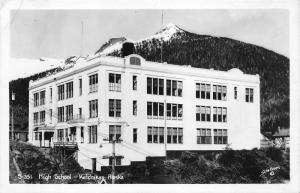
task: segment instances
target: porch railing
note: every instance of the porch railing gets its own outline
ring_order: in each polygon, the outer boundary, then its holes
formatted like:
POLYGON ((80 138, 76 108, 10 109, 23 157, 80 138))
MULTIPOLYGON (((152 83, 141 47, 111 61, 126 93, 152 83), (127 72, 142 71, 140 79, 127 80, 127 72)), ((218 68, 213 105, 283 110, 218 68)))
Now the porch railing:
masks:
POLYGON ((76 147, 78 145, 77 142, 73 141, 68 142, 58 141, 59 142, 55 142, 53 143, 54 147, 76 147))
POLYGON ((84 122, 85 119, 83 115, 79 114, 75 115, 66 117, 67 119, 65 120, 69 123, 80 123, 84 122))

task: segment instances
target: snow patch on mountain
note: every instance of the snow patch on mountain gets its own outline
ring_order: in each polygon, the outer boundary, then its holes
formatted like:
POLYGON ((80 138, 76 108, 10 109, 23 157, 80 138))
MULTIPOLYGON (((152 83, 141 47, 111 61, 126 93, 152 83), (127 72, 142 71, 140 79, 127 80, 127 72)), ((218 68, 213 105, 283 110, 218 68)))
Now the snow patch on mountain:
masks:
MULTIPOLYGON (((156 39, 164 41, 168 41, 173 37, 174 37, 179 33, 183 33, 184 31, 174 24, 173 23, 169 23, 152 36, 135 41, 130 41, 136 44, 145 41, 151 41, 152 39, 156 39)), ((120 51, 122 47, 123 42, 127 40, 126 38, 122 37, 120 38, 113 38, 111 39, 103 45, 101 47, 96 53, 96 54, 103 55, 107 55, 115 51, 120 51)))
POLYGON ((157 39, 165 41, 168 41, 178 33, 180 33, 185 32, 173 23, 168 23, 166 26, 152 36, 136 41, 136 42, 140 42, 149 40, 153 39, 157 39))
POLYGON ((115 51, 120 50, 121 50, 123 42, 124 41, 119 41, 121 42, 117 42, 108 47, 99 53, 101 55, 106 55, 115 51))
POLYGON ((59 59, 45 58, 34 59, 22 58, 10 58, 9 69, 10 70, 9 75, 9 80, 15 80, 19 78, 23 78, 28 77, 35 74, 59 67, 63 67, 65 65, 64 60, 59 59))

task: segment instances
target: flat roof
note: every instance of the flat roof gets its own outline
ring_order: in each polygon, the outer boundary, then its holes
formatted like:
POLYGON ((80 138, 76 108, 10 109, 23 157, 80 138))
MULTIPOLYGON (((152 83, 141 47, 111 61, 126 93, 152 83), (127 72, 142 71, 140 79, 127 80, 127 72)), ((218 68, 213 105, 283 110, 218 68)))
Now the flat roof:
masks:
POLYGON ((87 59, 79 58, 75 64, 66 65, 66 69, 64 70, 36 80, 31 82, 30 80, 29 89, 33 89, 40 86, 62 79, 75 74, 83 72, 90 69, 95 68, 99 66, 108 66, 119 67, 123 69, 131 69, 142 70, 152 72, 159 72, 163 73, 176 75, 191 76, 201 78, 208 78, 226 80, 239 81, 253 83, 259 83, 259 75, 257 74, 255 75, 245 74, 240 70, 236 68, 231 69, 227 71, 223 71, 211 69, 192 67, 189 65, 183 65, 169 64, 165 62, 161 63, 157 62, 148 61, 136 54, 132 54, 124 58, 111 56, 95 56, 87 59), (129 65, 129 57, 137 57, 141 59, 141 65, 129 65))

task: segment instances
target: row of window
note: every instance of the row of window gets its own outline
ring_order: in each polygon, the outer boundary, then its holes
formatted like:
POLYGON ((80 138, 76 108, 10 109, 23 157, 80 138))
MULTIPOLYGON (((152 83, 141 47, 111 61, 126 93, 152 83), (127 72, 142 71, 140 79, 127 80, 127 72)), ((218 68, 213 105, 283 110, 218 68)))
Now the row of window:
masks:
MULTIPOLYGON (((156 102, 147 102, 147 119, 164 119, 164 103, 156 102)), ((166 116, 166 120, 182 120, 183 116, 183 104, 167 103, 166 116)), ((207 122, 211 121, 211 106, 196 106, 196 121, 207 122)), ((58 122, 69 121, 73 119, 73 105, 69 105, 64 107, 58 107, 57 110, 58 122)), ((121 117, 121 99, 109 99, 109 117, 121 117)), ((212 122, 227 122, 227 107, 213 107, 213 117, 212 122)), ((98 117, 98 99, 89 101, 89 118, 94 118, 98 117)), ((136 116, 137 114, 137 101, 133 99, 133 115, 136 116)), ((79 115, 81 119, 82 110, 83 109, 79 108, 79 115)), ((50 121, 52 121, 52 109, 50 109, 50 121)), ((36 122, 37 116, 34 112, 34 122, 36 122)))
MULTIPOLYGON (((164 127, 148 127, 147 130, 147 142, 150 143, 164 143, 164 136, 165 136, 164 132, 164 127)), ((167 143, 170 144, 182 144, 183 142, 183 128, 172 127, 168 127, 167 130, 167 143)))
POLYGON ((41 112, 36 112, 33 114, 34 124, 35 125, 41 124, 45 123, 45 111, 39 111, 41 112))
MULTIPOLYGON (((212 129, 206 128, 197 128, 197 135, 196 139, 198 144, 228 144, 228 138, 227 129, 213 129, 213 135, 212 134, 212 129)), ((164 127, 159 127, 147 126, 147 143, 154 143, 161 144, 165 143, 165 132, 164 127)), ((169 144, 183 144, 183 128, 173 127, 167 127, 167 131, 166 135, 167 137, 166 142, 169 144)), ((109 142, 112 142, 112 140, 117 140, 115 141, 120 142, 121 138, 121 125, 109 125, 109 142)), ((97 129, 97 125, 93 125, 88 127, 88 143, 97 143, 98 134, 97 129)), ((68 136, 68 130, 58 129, 57 132, 58 140, 63 142, 64 136, 64 131, 66 136, 68 136)), ((133 128, 133 138, 132 136, 133 143, 137 143, 138 137, 137 132, 137 128, 133 128)))
MULTIPOLYGON (((211 107, 209 106, 196 106, 196 121, 206 122, 210 122, 211 120, 211 107)), ((227 122, 227 108, 225 107, 213 107, 213 122, 227 122)))
MULTIPOLYGON (((164 79, 158 78, 147 77, 147 94, 158 95, 164 95, 164 79)), ((177 96, 182 97, 183 87, 183 81, 172 80, 166 79, 166 96, 177 96)), ((58 92, 58 100, 62 100, 74 97, 73 96, 73 81, 57 86, 58 92)), ((201 83, 196 83, 196 98, 205 99, 211 99, 211 84, 201 83)), ((220 100, 227 101, 227 86, 217 85, 212 85, 212 100, 220 100)), ((121 74, 109 73, 109 91, 114 91, 121 92, 121 74)), ((94 74, 89 76, 89 93, 98 92, 98 74, 94 74)), ((40 91, 42 92, 34 93, 34 106, 45 105, 45 91, 40 91)), ((254 93, 254 88, 245 88, 245 102, 253 103, 254 93)), ((133 74, 132 79, 132 89, 137 91, 137 76, 133 74)), ((82 80, 80 77, 79 82, 79 96, 83 95, 82 94, 82 80)), ((237 99, 237 88, 235 85, 234 90, 234 98, 237 99)), ((52 88, 50 88, 50 103, 52 100, 52 88)))
MULTIPOLYGON (((211 85, 209 84, 200 83, 196 83, 196 98, 206 99, 210 99, 211 97, 211 85)), ((227 86, 217 85, 213 85, 213 100, 221 100, 226 101, 227 93, 227 86)))
MULTIPOLYGON (((147 77, 147 94, 160 95, 164 95, 164 79, 160 78, 157 78, 147 77)), ((177 96, 182 97, 183 84, 182 81, 172 80, 167 79, 166 82, 166 95, 169 96, 177 96)))
POLYGON ((58 99, 59 101, 62 100, 70 98, 73 98, 73 81, 71 82, 69 82, 65 84, 62 84, 57 87, 58 89, 58 99), (66 93, 65 91, 66 89, 66 93))
MULTIPOLYGON (((150 119, 164 119, 164 103, 154 102, 147 102, 147 118, 150 119)), ((167 115, 167 119, 178 120, 182 120, 183 114, 183 106, 184 105, 180 104, 167 103, 166 106, 167 106, 167 110, 166 115, 167 115)))
MULTIPOLYGON (((68 105, 64 107, 58 107, 57 110, 57 114, 58 122, 61 122, 73 120, 73 105, 68 105)), ((51 115, 50 114, 50 119, 52 119, 52 115, 51 115)), ((52 111, 51 113, 52 114, 52 111)))
POLYGON ((212 138, 214 144, 227 144, 228 142, 228 138, 227 129, 213 129, 214 134, 213 135, 213 139, 212 136, 211 129, 203 128, 198 128, 197 131, 197 144, 212 144, 212 138))
POLYGON ((34 94, 34 107, 41 105, 44 105, 45 103, 45 90, 35 93, 34 94))

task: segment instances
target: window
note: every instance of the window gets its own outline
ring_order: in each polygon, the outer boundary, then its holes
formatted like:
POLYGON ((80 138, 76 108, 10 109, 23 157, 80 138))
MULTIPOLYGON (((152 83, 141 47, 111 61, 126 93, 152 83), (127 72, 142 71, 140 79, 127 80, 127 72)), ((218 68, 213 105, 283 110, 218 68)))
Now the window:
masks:
POLYGON ((137 128, 133 128, 133 143, 137 143, 137 128))
POLYGON ((234 90, 234 99, 237 99, 237 87, 235 85, 234 90))
POLYGON ((68 141, 68 135, 69 137, 68 132, 68 128, 65 128, 65 136, 68 141))
POLYGON ((218 106, 217 111, 218 122, 222 122, 222 109, 223 108, 219 107, 218 106))
POLYGON ((182 81, 172 80, 167 80, 167 95, 170 96, 177 96, 182 97, 183 84, 182 81))
POLYGON ((57 135, 58 141, 62 142, 64 139, 64 129, 58 129, 57 131, 57 135))
POLYGON ((88 127, 89 135, 89 143, 97 143, 97 125, 92 125, 94 126, 90 126, 88 127))
POLYGON ((164 143, 164 127, 149 127, 148 125, 147 132, 147 142, 150 143, 164 143))
POLYGON ((164 103, 159 103, 159 119, 163 119, 164 117, 164 103))
POLYGON ((167 143, 178 144, 182 144, 183 142, 183 128, 168 127, 167 130, 167 143))
POLYGON ((53 93, 52 92, 52 88, 50 88, 50 103, 52 103, 52 99, 53 93))
POLYGON ((34 93, 34 107, 39 106, 39 93, 34 93))
POLYGON ((227 108, 222 108, 222 120, 223 122, 227 122, 227 108))
POLYGON ((93 74, 95 75, 90 75, 89 78, 89 93, 97 92, 98 90, 98 74, 93 74))
POLYGON ((159 95, 164 95, 164 80, 163 79, 159 79, 159 95))
POLYGON ((135 99, 133 102, 133 115, 136 116, 137 116, 137 102, 135 99))
POLYGON ((131 57, 130 60, 130 64, 133 65, 141 65, 141 62, 140 58, 136 57, 131 57))
POLYGON ((121 135, 121 126, 119 125, 109 125, 109 140, 111 143, 113 139, 117 141, 115 142, 119 142, 121 135))
POLYGON ((197 129, 197 144, 212 144, 211 129, 197 129))
POLYGON ((164 143, 164 128, 163 127, 159 127, 158 130, 159 133, 158 134, 159 140, 158 138, 159 142, 160 143, 164 143))
POLYGON ((167 91, 166 92, 168 93, 165 93, 169 96, 171 96, 171 80, 166 80, 166 87, 167 91))
POLYGON ((164 95, 164 79, 155 78, 147 77, 147 94, 160 95, 164 95))
POLYGON ((211 111, 211 107, 207 106, 196 106, 196 121, 200 121, 205 122, 205 121, 210 122, 211 111))
POLYGON ((81 120, 82 116, 82 108, 77 109, 79 110, 79 117, 81 120))
POLYGON ((214 144, 227 144, 228 142, 227 129, 214 129, 214 144))
POLYGON ((222 100, 226 101, 227 99, 227 87, 225 86, 217 85, 213 85, 213 100, 222 100))
POLYGON ((222 86, 217 86, 217 100, 221 100, 222 92, 222 86))
POLYGON ((171 119, 172 111, 171 106, 172 108, 172 104, 171 103, 167 103, 167 119, 171 119))
POLYGON ((73 105, 69 105, 65 107, 66 109, 66 121, 69 121, 73 119, 73 105))
POLYGON ((213 85, 213 100, 217 100, 217 86, 215 85, 213 85))
MULTIPOLYGON (((121 161, 122 157, 115 157, 115 164, 116 166, 121 165, 121 161)), ((109 160, 109 164, 110 166, 113 165, 113 157, 110 157, 109 160)))
POLYGON ((34 125, 37 125, 39 121, 38 118, 39 120, 39 113, 37 112, 33 114, 34 120, 34 125))
POLYGON ((164 117, 164 103, 154 102, 147 102, 147 118, 150 119, 163 119, 164 117))
POLYGON ((45 91, 41 91, 40 94, 40 105, 44 105, 45 103, 45 91))
POLYGON ((70 83, 66 83, 66 99, 74 97, 73 96, 73 82, 68 82, 70 83))
POLYGON ((210 99, 211 87, 211 85, 210 84, 206 84, 205 87, 205 89, 206 93, 205 91, 206 95, 206 99, 210 99))
POLYGON ((183 129, 182 128, 178 128, 178 143, 181 144, 183 143, 183 129))
POLYGON ((64 84, 60 85, 58 87, 58 100, 63 100, 64 98, 64 84))
POLYGON ((152 132, 153 136, 153 143, 158 143, 158 129, 160 128, 156 127, 153 127, 152 131, 153 133, 152 132))
POLYGON ((167 103, 167 119, 178 120, 182 120, 183 114, 183 106, 184 105, 180 104, 167 103))
POLYGON ((84 128, 82 126, 80 130, 81 132, 80 131, 81 134, 81 143, 84 143, 84 128))
POLYGON ((211 120, 211 107, 207 106, 206 109, 206 121, 210 122, 211 120))
POLYGON ((42 138, 42 132, 35 132, 35 140, 41 140, 42 138))
POLYGON ((253 102, 254 89, 252 88, 246 88, 245 91, 246 89, 245 101, 250 103, 254 103, 253 102))
POLYGON ((98 101, 97 99, 95 100, 89 101, 89 117, 92 118, 98 117, 98 101))
POLYGON ((147 94, 152 94, 152 78, 147 77, 147 94))
POLYGON ((115 99, 109 99, 109 117, 121 117, 121 100, 115 99))
POLYGON ((58 122, 64 122, 64 107, 58 107, 58 114, 57 112, 58 118, 58 122))
POLYGON ((211 86, 210 84, 196 83, 196 98, 206 99, 210 99, 211 86))
POLYGON ((82 79, 80 77, 79 82, 79 96, 82 96, 82 79))
POLYGON ((53 115, 52 109, 50 109, 50 123, 52 123, 52 119, 53 115))
POLYGON ((109 73, 109 91, 115 91, 120 92, 121 90, 121 74, 119 74, 109 73))
POLYGON ((135 75, 133 75, 132 80, 133 90, 137 90, 137 76, 135 75))
POLYGON ((227 108, 225 107, 213 107, 213 122, 227 122, 227 108))

